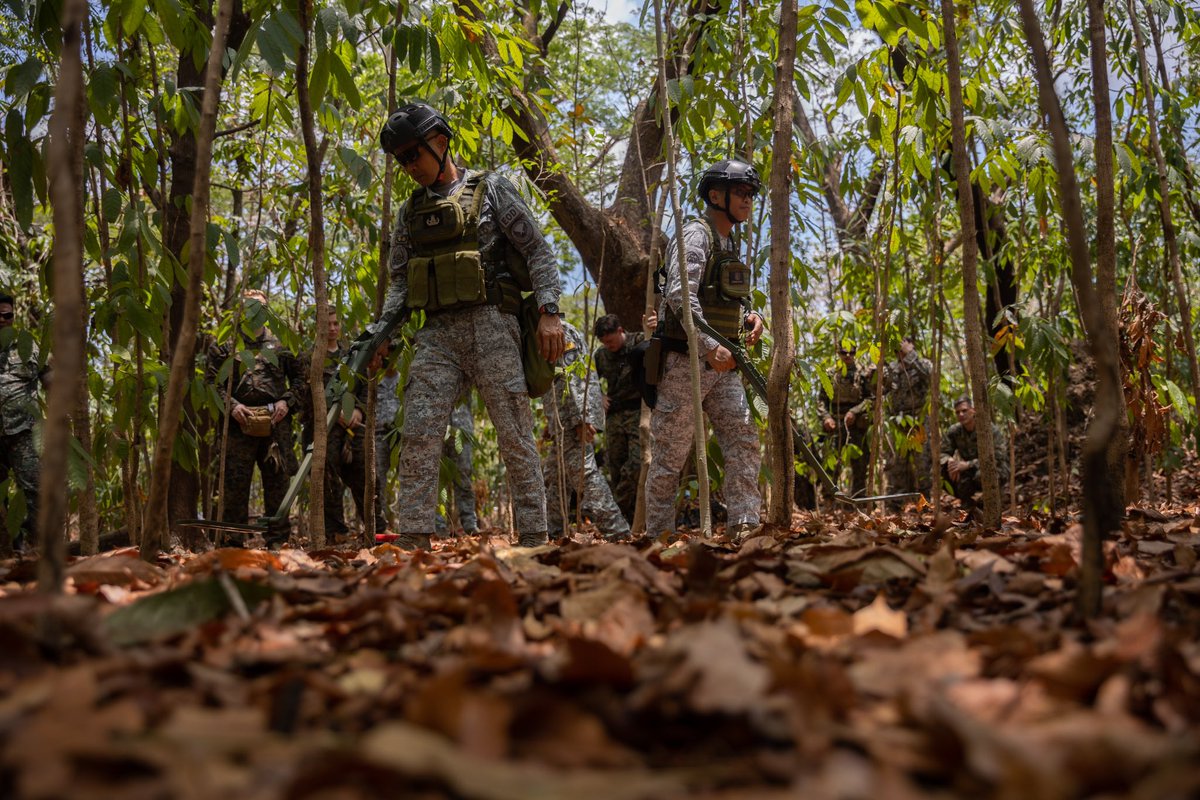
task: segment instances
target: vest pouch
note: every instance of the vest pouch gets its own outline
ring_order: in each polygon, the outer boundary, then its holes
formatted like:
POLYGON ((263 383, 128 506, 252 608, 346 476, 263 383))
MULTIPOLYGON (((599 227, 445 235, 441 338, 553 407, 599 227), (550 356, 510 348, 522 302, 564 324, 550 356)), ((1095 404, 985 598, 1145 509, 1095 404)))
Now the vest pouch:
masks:
POLYGON ((427 200, 413 207, 410 217, 409 234, 410 240, 417 248, 445 243, 460 238, 465 230, 465 214, 458 202, 449 199, 432 201, 427 200))
POLYGON ((751 275, 750 268, 739 260, 729 259, 719 264, 718 286, 721 294, 726 298, 739 300, 749 297, 751 292, 751 275))
POLYGON ((408 264, 408 295, 406 303, 409 308, 431 309, 432 290, 431 282, 434 259, 425 257, 410 257, 408 264))
POLYGON ((486 301, 486 290, 483 271, 478 251, 461 251, 437 255, 433 259, 433 269, 437 298, 437 308, 444 309, 457 306, 477 304, 486 301))

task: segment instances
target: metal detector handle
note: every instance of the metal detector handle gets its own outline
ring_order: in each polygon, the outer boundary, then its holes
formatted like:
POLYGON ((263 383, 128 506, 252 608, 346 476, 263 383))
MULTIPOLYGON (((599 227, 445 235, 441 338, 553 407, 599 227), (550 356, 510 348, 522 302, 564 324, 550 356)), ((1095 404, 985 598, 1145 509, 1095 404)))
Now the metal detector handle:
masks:
MULTIPOLYGON (((352 344, 348 364, 351 375, 349 383, 343 386, 329 402, 326 417, 326 431, 331 430, 338 419, 341 409, 341 400, 345 393, 353 390, 358 380, 364 380, 366 368, 382 344, 392 338, 392 334, 407 321, 409 315, 403 308, 380 319, 377 328, 368 336, 359 338, 352 344)), ((259 524, 268 526, 286 522, 292 507, 310 473, 312 465, 311 447, 304 455, 279 507, 273 516, 260 518, 259 524)))
MULTIPOLYGON (((719 344, 730 351, 738 368, 742 373, 756 395, 767 403, 767 384, 765 378, 748 358, 745 350, 739 343, 735 343, 719 333, 697 315, 693 315, 694 324, 719 344)), ((793 418, 792 424, 794 449, 809 466, 813 469, 824 489, 837 499, 847 502, 854 502, 840 491, 819 460, 805 441, 793 418)))

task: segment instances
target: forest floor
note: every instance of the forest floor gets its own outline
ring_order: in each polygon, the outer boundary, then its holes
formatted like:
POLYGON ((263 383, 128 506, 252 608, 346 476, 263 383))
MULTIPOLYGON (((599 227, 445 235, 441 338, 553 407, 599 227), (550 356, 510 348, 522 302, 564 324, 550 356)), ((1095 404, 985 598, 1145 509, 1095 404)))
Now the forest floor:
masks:
POLYGON ((370 550, 225 550, 165 555, 153 566, 128 549, 72 561, 66 597, 48 598, 33 591, 34 561, 0 563, 0 798, 468 798, 480 800, 722 798, 1186 798, 1200 795, 1200 508, 1132 509, 1120 537, 1110 542, 1103 617, 1082 624, 1073 613, 1081 528, 1036 518, 1009 518, 992 533, 931 515, 797 514, 793 526, 734 545, 721 537, 610 544, 583 534, 569 544, 522 551, 500 537, 438 541, 433 552, 413 555, 386 544, 370 550))

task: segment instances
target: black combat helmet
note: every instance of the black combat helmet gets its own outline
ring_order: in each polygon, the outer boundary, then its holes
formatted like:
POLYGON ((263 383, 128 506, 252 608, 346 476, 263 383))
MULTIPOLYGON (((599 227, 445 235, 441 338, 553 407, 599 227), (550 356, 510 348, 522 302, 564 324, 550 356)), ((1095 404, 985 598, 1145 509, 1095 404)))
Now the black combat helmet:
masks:
POLYGON ((761 181, 755 168, 751 165, 739 159, 720 161, 706 169, 701 176, 698 187, 699 195, 706 205, 724 212, 731 222, 737 223, 729 214, 731 187, 735 184, 747 184, 756 195, 761 189, 761 181), (723 186, 725 190, 725 201, 723 206, 712 203, 709 197, 709 190, 723 186))
POLYGON ((427 103, 417 101, 403 105, 390 115, 380 132, 380 143, 385 152, 394 153, 397 149, 414 142, 422 144, 431 133, 441 133, 452 139, 453 131, 443 115, 427 103))

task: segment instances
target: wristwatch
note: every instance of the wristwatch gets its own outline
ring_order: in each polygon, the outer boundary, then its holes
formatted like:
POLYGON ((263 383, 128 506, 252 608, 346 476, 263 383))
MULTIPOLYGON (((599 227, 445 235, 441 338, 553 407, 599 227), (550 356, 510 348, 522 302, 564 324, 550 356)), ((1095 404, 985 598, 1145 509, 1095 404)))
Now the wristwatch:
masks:
POLYGON ((539 313, 543 315, 559 315, 559 308, 556 303, 550 302, 552 303, 546 303, 539 307, 539 313))

